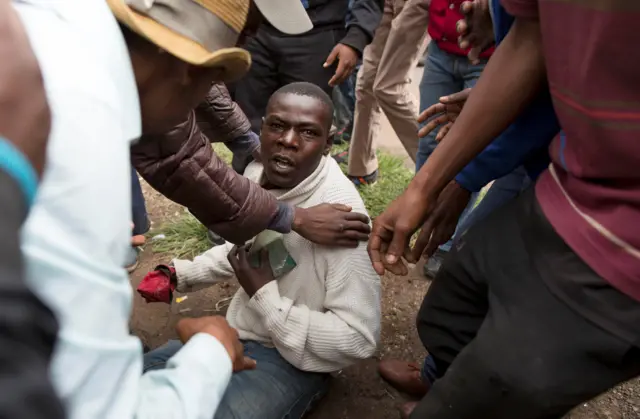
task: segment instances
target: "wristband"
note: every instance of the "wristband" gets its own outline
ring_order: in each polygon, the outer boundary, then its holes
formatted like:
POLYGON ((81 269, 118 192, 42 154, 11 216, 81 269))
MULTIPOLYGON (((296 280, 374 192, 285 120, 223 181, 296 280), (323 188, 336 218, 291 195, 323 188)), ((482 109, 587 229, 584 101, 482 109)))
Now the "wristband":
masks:
POLYGON ((24 194, 28 207, 32 205, 36 192, 38 184, 38 180, 35 170, 26 158, 23 153, 4 137, 0 136, 0 170, 4 170, 17 182, 24 194))

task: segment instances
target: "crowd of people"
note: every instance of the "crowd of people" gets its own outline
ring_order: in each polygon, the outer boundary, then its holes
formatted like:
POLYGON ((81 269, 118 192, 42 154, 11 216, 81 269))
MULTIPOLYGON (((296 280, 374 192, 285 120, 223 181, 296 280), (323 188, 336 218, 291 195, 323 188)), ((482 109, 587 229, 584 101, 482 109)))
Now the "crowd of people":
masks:
POLYGON ((426 258, 424 274, 433 279, 416 318, 416 330, 428 354, 424 360, 382 359, 378 367, 381 378, 414 400, 401 405, 400 416, 415 419, 558 419, 575 406, 640 373, 640 222, 639 136, 640 130, 640 51, 633 47, 633 22, 640 12, 634 1, 495 0, 0 0, 0 289, 1 418, 172 418, 261 419, 302 418, 321 403, 331 384, 331 374, 375 355, 381 339, 381 274, 408 275, 410 264, 426 258), (137 174, 163 195, 186 208, 209 230, 213 247, 193 260, 170 259, 147 274, 136 289, 147 301, 171 303, 174 292, 188 293, 231 279, 240 285, 225 315, 180 319, 175 339, 148 352, 129 328, 133 291, 129 277, 149 223, 137 174), (375 157, 383 112, 416 166, 416 176, 383 213, 371 221, 358 191, 382 177, 375 157), (408 92, 410 74, 429 35, 418 106, 408 92), (339 129, 333 97, 342 96, 353 119, 339 129), (223 142, 234 156, 229 166, 213 151, 212 142, 223 142), (332 156, 336 133, 350 141, 348 151, 332 156), (492 184, 478 203, 478 191, 492 184))

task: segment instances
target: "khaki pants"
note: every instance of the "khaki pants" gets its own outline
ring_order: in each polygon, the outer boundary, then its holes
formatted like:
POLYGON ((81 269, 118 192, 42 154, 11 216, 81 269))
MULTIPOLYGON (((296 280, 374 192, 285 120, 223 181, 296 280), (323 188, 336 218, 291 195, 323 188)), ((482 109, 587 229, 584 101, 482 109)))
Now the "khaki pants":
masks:
POLYGON ((414 99, 408 90, 410 81, 409 72, 415 65, 427 32, 429 0, 385 0, 384 13, 371 44, 364 50, 362 67, 358 75, 356 89, 356 105, 354 119, 354 128, 349 151, 349 176, 363 176, 373 173, 378 167, 375 151, 376 138, 380 131, 380 112, 383 111, 411 158, 415 160, 418 144, 417 106, 414 99))

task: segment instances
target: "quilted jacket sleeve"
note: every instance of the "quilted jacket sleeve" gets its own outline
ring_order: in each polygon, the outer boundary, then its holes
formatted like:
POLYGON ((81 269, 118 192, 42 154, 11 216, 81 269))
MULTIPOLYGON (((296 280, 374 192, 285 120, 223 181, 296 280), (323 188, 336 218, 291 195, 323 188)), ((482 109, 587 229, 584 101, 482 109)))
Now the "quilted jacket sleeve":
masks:
POLYGON ((227 94, 221 93, 220 85, 214 85, 205 104, 199 105, 197 118, 195 110, 190 113, 187 120, 166 134, 159 136, 144 136, 131 149, 132 161, 137 171, 151 186, 170 199, 188 208, 204 225, 232 243, 241 244, 268 227, 278 212, 277 201, 270 193, 237 173, 214 153, 209 138, 226 141, 247 130, 250 125, 242 112, 227 94))

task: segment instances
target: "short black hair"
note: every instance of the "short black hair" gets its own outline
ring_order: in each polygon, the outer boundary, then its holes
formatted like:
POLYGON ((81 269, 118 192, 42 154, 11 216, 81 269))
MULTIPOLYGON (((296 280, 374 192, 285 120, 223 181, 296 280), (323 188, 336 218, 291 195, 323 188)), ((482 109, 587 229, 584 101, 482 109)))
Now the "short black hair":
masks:
POLYGON ((307 82, 295 82, 286 85, 280 88, 271 96, 270 101, 277 96, 281 94, 290 94, 309 97, 319 100, 327 109, 329 116, 329 129, 333 121, 334 107, 332 99, 325 91, 315 84, 307 82))

